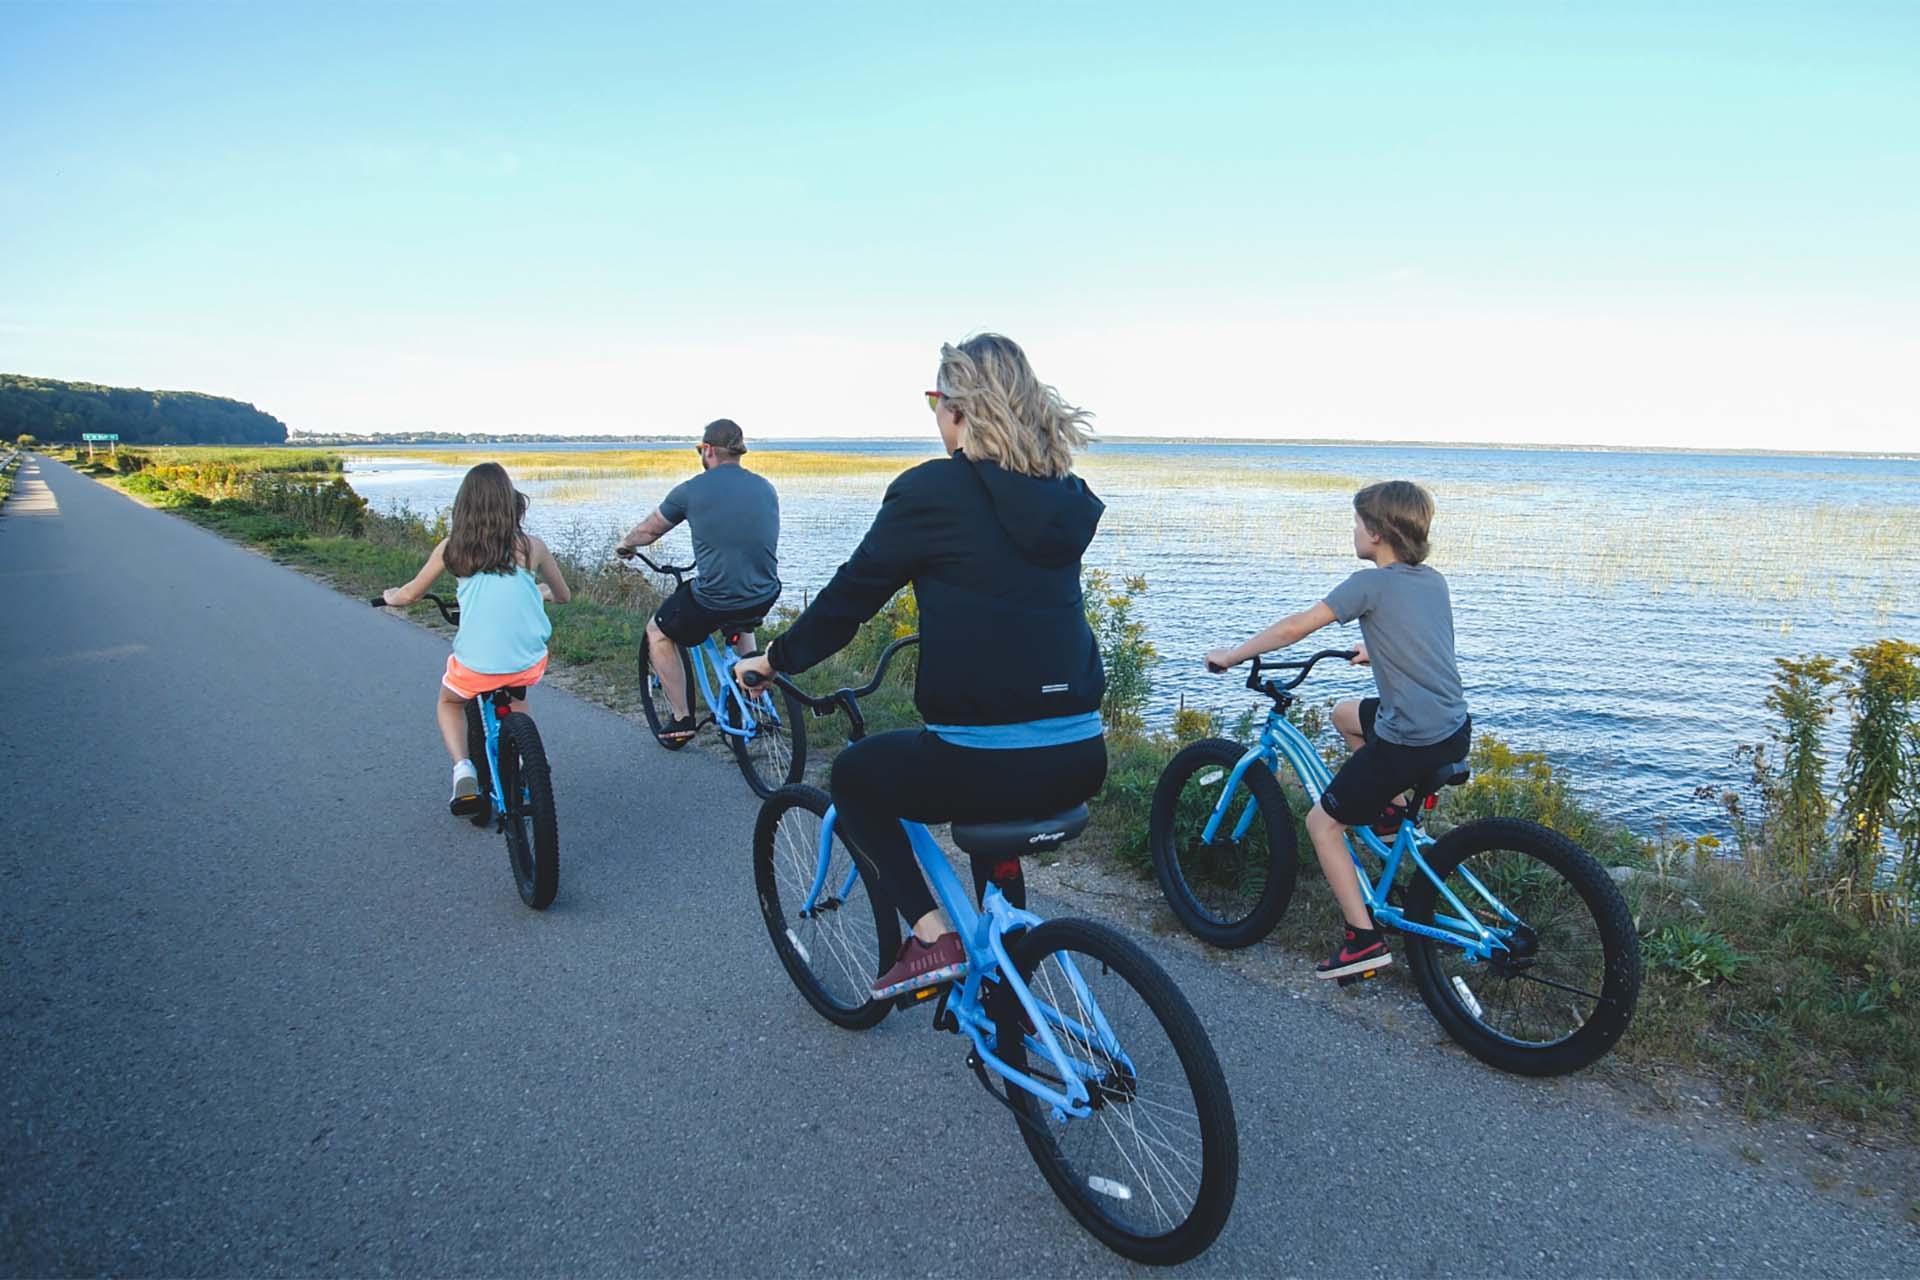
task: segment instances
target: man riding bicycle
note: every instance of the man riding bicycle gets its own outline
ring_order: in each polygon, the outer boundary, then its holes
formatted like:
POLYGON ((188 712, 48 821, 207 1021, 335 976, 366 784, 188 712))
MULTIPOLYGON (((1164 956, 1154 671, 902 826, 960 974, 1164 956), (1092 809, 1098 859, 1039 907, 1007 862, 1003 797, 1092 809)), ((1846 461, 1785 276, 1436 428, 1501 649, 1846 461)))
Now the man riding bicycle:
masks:
MULTIPOLYGON (((682 584, 661 604, 645 630, 652 664, 675 717, 658 735, 662 746, 677 750, 695 735, 695 723, 683 667, 674 655, 675 645, 693 647, 731 620, 763 616, 781 594, 777 560, 780 506, 772 484, 740 465, 747 448, 741 428, 729 419, 709 422, 697 447, 703 471, 673 488, 650 515, 636 525, 614 549, 621 558, 630 558, 638 548, 652 544, 684 520, 689 524, 698 577, 682 584)), ((755 634, 742 630, 735 639, 736 652, 744 655, 755 651, 755 634)))

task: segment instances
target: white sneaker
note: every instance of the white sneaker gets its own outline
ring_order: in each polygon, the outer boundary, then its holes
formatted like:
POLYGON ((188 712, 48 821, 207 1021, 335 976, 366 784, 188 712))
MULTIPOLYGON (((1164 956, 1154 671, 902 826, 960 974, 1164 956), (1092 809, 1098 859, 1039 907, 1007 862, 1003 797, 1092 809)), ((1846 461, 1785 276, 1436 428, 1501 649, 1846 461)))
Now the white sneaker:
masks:
POLYGON ((479 812, 482 804, 476 769, 471 760, 463 760, 454 766, 452 774, 452 794, 449 801, 449 811, 456 816, 467 817, 479 812))

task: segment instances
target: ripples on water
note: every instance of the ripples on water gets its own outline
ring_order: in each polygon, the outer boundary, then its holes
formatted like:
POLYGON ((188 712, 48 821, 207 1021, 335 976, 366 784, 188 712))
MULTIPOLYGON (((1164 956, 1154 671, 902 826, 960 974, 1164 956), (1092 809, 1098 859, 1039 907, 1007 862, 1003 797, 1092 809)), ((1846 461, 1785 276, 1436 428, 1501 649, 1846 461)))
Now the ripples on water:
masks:
MULTIPOLYGON (((1737 786, 1733 748, 1766 736, 1763 700, 1775 656, 1845 652, 1880 636, 1920 637, 1920 460, 1344 446, 1201 445, 1107 442, 1087 454, 1080 470, 1109 507, 1086 563, 1150 581, 1140 609, 1158 653, 1154 711, 1164 720, 1178 702, 1219 710, 1230 724, 1252 698, 1235 678, 1206 676, 1198 655, 1314 602, 1357 564, 1350 555, 1351 490, 1376 478, 1408 477, 1429 486, 1438 506, 1431 559, 1452 585, 1459 659, 1477 724, 1521 747, 1541 749, 1570 770, 1581 792, 1640 828, 1716 829, 1721 815, 1693 797, 1697 785, 1737 786)), ((789 603, 816 592, 862 537, 887 483, 886 475, 775 477, 782 499, 781 567, 789 603)), ((557 543, 608 544, 655 505, 670 484, 656 477, 515 476, 532 500, 529 528, 557 543)), ((425 514, 449 505, 464 468, 376 453, 349 459, 349 480, 381 510, 403 502, 425 514)), ((1336 670, 1306 686, 1310 699, 1370 692, 1364 670, 1336 670)), ((916 443, 796 444, 792 447, 897 454, 903 467, 933 451, 916 443)), ((1343 648, 1358 628, 1332 628, 1308 642, 1343 648)), ((665 540, 675 557, 691 557, 684 529, 665 540)), ((513 472, 512 449, 496 455, 513 472)))

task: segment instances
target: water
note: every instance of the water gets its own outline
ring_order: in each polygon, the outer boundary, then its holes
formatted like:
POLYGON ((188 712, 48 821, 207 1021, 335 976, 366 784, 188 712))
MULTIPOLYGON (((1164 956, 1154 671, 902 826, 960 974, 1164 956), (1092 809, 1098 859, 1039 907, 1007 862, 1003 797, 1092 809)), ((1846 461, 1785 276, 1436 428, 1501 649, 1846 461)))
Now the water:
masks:
MULTIPOLYGON (((1766 736, 1763 700, 1776 656, 1845 652, 1881 636, 1920 637, 1920 459, 1324 445, 1113 442, 1095 446, 1079 469, 1109 507, 1086 564, 1149 579, 1140 611, 1157 651, 1154 712, 1162 724, 1178 702, 1221 711, 1229 724, 1252 699, 1238 678, 1207 676, 1198 655, 1313 603, 1352 569, 1350 492, 1363 482, 1402 475, 1423 482, 1437 498, 1432 560, 1452 584, 1460 665, 1477 725, 1569 768, 1581 793, 1639 829, 1718 830, 1719 816, 1694 790, 1738 785, 1733 748, 1766 736)), ((781 565, 788 603, 815 593, 865 533, 888 476, 774 477, 782 496, 781 565)), ((669 484, 658 477, 574 478, 515 475, 532 500, 528 527, 560 545, 606 545, 655 506, 669 484)), ((349 458, 348 479, 381 510, 403 502, 424 513, 449 505, 464 469, 370 450, 349 458)), ((795 442, 755 449, 748 462, 786 447, 898 456, 903 467, 936 451, 931 441, 795 442)), ((1302 691, 1315 700, 1371 692, 1365 671, 1322 668, 1302 691)), ((1358 629, 1330 627, 1307 644, 1345 648, 1358 629)), ((684 529, 664 541, 675 559, 691 558, 684 529)), ((513 471, 512 446, 491 450, 513 471)))

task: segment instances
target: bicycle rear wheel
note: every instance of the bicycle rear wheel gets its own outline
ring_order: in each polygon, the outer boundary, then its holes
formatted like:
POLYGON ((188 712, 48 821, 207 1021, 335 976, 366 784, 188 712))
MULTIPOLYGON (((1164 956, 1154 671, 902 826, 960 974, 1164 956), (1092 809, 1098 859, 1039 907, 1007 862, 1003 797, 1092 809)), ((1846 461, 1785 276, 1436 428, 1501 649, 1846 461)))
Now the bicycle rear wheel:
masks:
POLYGON ((1231 796, 1212 842, 1201 839, 1204 828, 1221 799, 1222 791, 1247 748, 1226 739, 1208 739, 1186 746, 1163 770, 1152 800, 1149 837, 1156 877, 1172 911, 1192 933, 1215 947, 1241 948, 1259 941, 1270 933, 1290 903, 1298 872, 1297 841, 1292 814, 1274 774, 1257 761, 1246 770, 1231 796), (1238 840, 1233 834, 1250 805, 1254 811, 1250 826, 1238 840))
MULTIPOLYGON (((1589 1065, 1612 1048, 1629 1025, 1641 983, 1641 956, 1629 909, 1609 875, 1591 856, 1560 834, 1531 822, 1495 818, 1469 822, 1443 835, 1427 855, 1429 866, 1474 918, 1489 929, 1513 931, 1512 947, 1486 962, 1473 962, 1456 946, 1408 935, 1408 956, 1421 996, 1447 1033, 1472 1055, 1504 1071, 1537 1076, 1565 1074, 1589 1065), (1521 922, 1517 927, 1506 920, 1467 879, 1469 874, 1521 922)), ((1406 918, 1424 925, 1457 913, 1427 877, 1416 874, 1406 893, 1406 918)))
MULTIPOLYGON (((1081 1225, 1113 1251, 1134 1261, 1162 1265, 1191 1260, 1216 1240, 1230 1213, 1238 1184, 1237 1130, 1229 1092, 1216 1055, 1195 1013, 1169 977, 1142 950, 1108 927, 1086 920, 1060 919, 1045 922, 1014 940, 1012 958, 1038 1004, 1061 1015, 1047 1019, 1065 1054, 1088 1083, 1095 1105, 1091 1117, 1054 1121, 1050 1105, 1015 1085, 1005 1086, 1020 1121, 1022 1138, 1050 1186, 1081 1225), (1111 1045, 1097 1030, 1096 1009, 1113 1033, 1111 1045)), ((1002 1059, 1058 1089, 1055 1063, 1026 1030, 1026 1016, 1004 985, 989 997, 1002 1059)))
POLYGON ((515 712, 502 721, 498 745, 501 781, 508 808, 503 818, 510 865, 517 890, 525 904, 538 911, 549 906, 557 893, 558 871, 557 830, 549 768, 536 725, 529 715, 515 712))
MULTIPOLYGON (((776 685, 759 689, 751 698, 752 737, 733 732, 726 734, 741 771, 753 792, 763 798, 771 796, 778 787, 800 783, 804 778, 807 742, 803 709, 790 692, 776 685)), ((742 704, 731 692, 722 690, 721 713, 728 728, 741 728, 742 704)))
POLYGON ((890 1003, 871 999, 870 983, 898 954, 900 942, 898 915, 878 887, 877 875, 869 862, 835 833, 821 896, 807 914, 800 913, 818 872, 820 833, 830 802, 826 794, 813 787, 786 786, 773 793, 762 806, 754 830, 753 851, 755 884, 768 934, 792 981, 815 1011, 842 1028, 863 1030, 878 1024, 889 1013, 890 1003))
MULTIPOLYGON (((653 667, 651 649, 643 629, 638 648, 638 671, 643 713, 650 730, 656 737, 667 728, 675 715, 659 680, 658 672, 653 667)), ((676 643, 674 649, 682 674, 682 684, 690 711, 695 706, 695 685, 691 659, 685 647, 676 643)))
POLYGON ((474 826, 484 828, 492 822, 491 794, 492 790, 491 772, 487 758, 483 715, 479 699, 470 699, 465 705, 469 757, 476 769, 480 798, 480 809, 468 819, 474 826))

